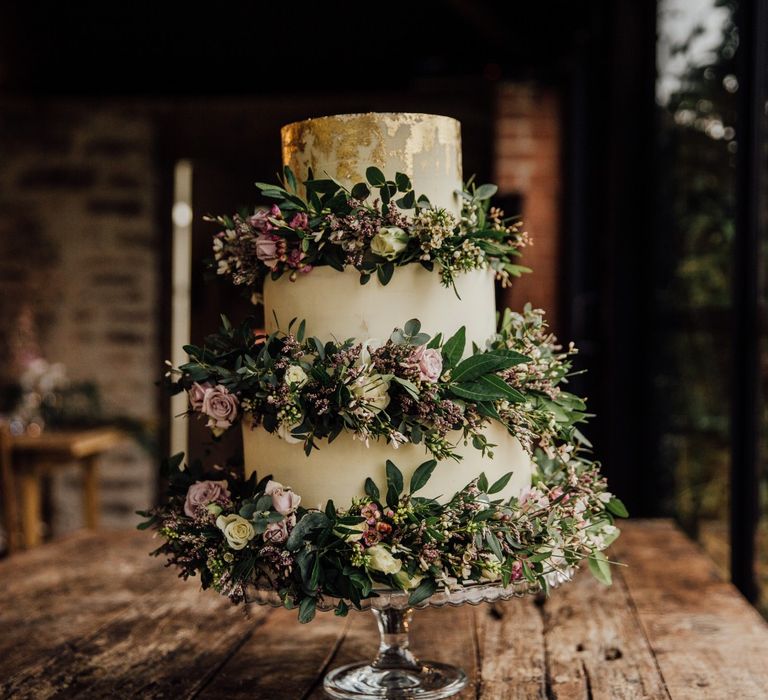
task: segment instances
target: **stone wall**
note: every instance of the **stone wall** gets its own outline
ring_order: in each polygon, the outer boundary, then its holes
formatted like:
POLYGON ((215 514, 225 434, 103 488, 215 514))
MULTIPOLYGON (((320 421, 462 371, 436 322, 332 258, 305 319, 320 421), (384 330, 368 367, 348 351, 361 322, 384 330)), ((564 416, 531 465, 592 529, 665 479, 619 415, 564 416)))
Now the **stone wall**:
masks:
POLYGON ((507 296, 507 303, 513 308, 519 308, 527 301, 546 310, 551 327, 557 331, 559 288, 562 172, 561 157, 561 120, 559 96, 555 88, 525 83, 506 83, 499 87, 497 98, 495 181, 499 186, 501 194, 518 194, 522 196, 525 227, 534 243, 525 250, 521 263, 533 269, 533 273, 516 280, 512 289, 507 296))
MULTIPOLYGON (((156 221, 153 126, 148 115, 128 104, 107 106, 79 102, 21 100, 3 103, 0 113, 0 334, 6 347, 23 304, 33 308, 42 355, 49 361, 63 362, 72 381, 95 381, 107 413, 139 420, 151 431, 157 429, 157 391, 154 383, 161 363, 158 354, 158 276, 159 234, 156 221)), ((133 441, 101 458, 103 523, 106 527, 132 526, 136 519, 132 511, 151 502, 154 488, 154 458, 133 441)), ((76 470, 62 470, 53 482, 54 532, 58 534, 80 525, 79 486, 76 470)), ((11 373, 14 369, 5 362, 0 372, 11 373)))

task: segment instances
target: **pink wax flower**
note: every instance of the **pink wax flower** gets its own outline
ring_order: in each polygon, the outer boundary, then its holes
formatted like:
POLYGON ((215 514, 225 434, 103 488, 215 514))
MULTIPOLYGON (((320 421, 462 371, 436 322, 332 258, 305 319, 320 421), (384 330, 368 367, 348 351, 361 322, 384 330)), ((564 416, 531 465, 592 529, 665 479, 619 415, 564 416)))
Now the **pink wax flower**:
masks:
POLYGON ((230 493, 228 489, 227 481, 223 480, 219 481, 207 481, 197 481, 191 485, 188 489, 184 505, 184 513, 189 517, 194 518, 198 518, 208 513, 207 506, 214 504, 224 507, 230 503, 230 493))
POLYGON ((309 222, 307 214, 303 212, 298 212, 290 219, 289 224, 290 227, 295 230, 297 229, 302 230, 308 230, 309 222))
POLYGON ((523 575, 523 569, 522 562, 518 561, 515 561, 512 566, 511 573, 511 580, 516 581, 522 579, 523 575))
POLYGON ((195 381, 188 391, 188 396, 191 408, 198 412, 202 410, 203 401, 205 393, 208 389, 212 388, 211 384, 207 382, 203 384, 196 382, 195 381))
POLYGON ((267 482, 265 490, 265 495, 271 496, 273 506, 277 512, 287 516, 293 513, 298 507, 301 501, 301 497, 288 488, 277 482, 271 480, 267 482))
POLYGON ((440 351, 434 348, 428 348, 424 345, 417 347, 413 354, 413 358, 418 367, 419 373, 419 378, 423 381, 427 381, 433 383, 437 382, 442 372, 443 363, 440 351))
POLYGON ((279 261, 280 255, 278 249, 277 237, 271 235, 262 233, 257 237, 255 242, 257 258, 263 262, 269 269, 274 269, 279 261))
POLYGON ((269 221, 270 218, 275 219, 282 219, 282 214, 278 206, 273 203, 269 210, 263 209, 256 211, 248 220, 249 224, 261 233, 267 233, 276 228, 273 223, 269 221))
POLYGON ((220 435, 233 424, 238 415, 239 400, 225 386, 217 385, 205 391, 201 408, 201 412, 209 417, 207 425, 215 435, 220 435))

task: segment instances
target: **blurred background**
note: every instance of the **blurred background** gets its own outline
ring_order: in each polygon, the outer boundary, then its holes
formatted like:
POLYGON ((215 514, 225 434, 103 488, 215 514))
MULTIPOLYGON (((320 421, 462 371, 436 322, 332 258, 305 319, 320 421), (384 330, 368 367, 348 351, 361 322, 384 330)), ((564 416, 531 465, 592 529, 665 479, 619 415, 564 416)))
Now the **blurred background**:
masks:
POLYGON ((753 602, 768 610, 767 362, 765 252, 768 241, 768 19, 765 0, 604 0, 526 3, 451 0, 394 5, 347 3, 234 3, 198 6, 176 3, 3 3, 0 7, 0 400, 5 436, 0 442, 4 481, 2 552, 58 536, 83 525, 132 528, 136 511, 156 499, 158 456, 178 447, 237 451, 237 439, 212 449, 197 425, 178 427, 171 404, 158 386, 165 358, 179 361, 181 344, 215 329, 222 308, 234 319, 249 313, 248 305, 223 284, 205 284, 203 265, 213 231, 201 216, 258 204, 253 181, 271 179, 280 166, 279 127, 293 120, 344 112, 415 111, 451 115, 462 122, 465 174, 498 183, 506 213, 522 213, 534 242, 522 261, 535 270, 505 295, 504 303, 545 307, 556 333, 580 347, 574 389, 589 396, 594 418, 588 431, 614 490, 637 517, 673 516, 753 602), (20 520, 27 529, 17 537, 11 531, 20 520))

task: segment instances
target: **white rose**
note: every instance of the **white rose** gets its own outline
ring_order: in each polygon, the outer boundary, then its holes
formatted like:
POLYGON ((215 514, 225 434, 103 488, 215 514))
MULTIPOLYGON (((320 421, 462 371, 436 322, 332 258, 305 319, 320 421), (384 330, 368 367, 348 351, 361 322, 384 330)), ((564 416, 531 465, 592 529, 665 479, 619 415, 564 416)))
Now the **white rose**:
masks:
POLYGON ((409 238, 408 234, 401 228, 394 226, 389 226, 385 227, 381 227, 375 236, 371 239, 371 250, 373 253, 391 261, 406 250, 409 238))
POLYGON ((255 535, 255 531, 251 523, 237 514, 224 516, 220 515, 216 521, 216 525, 224 534, 230 547, 236 550, 243 549, 246 545, 255 535))
POLYGON ((382 545, 376 545, 369 548, 366 552, 369 558, 368 568, 387 574, 396 574, 402 569, 402 562, 394 557, 389 549, 382 545))
POLYGON ((368 410, 377 413, 388 406, 390 399, 389 394, 390 382, 380 374, 363 375, 358 378, 352 388, 352 392, 353 396, 361 401, 368 410))
POLYGON ((308 380, 308 377, 305 371, 298 365, 292 365, 285 371, 284 380, 286 384, 295 388, 300 388, 306 384, 308 380))
POLYGON ((413 576, 409 576, 405 570, 401 570, 394 575, 397 585, 404 590, 412 590, 419 586, 423 578, 423 575, 415 574, 413 576))

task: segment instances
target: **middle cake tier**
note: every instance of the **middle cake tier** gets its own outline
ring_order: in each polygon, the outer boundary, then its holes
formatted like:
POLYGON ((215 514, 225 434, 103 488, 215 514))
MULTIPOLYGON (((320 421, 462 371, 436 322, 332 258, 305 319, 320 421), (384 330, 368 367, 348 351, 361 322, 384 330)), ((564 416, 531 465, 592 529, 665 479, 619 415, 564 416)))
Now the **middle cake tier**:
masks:
MULTIPOLYGON (((265 282, 264 295, 266 327, 269 332, 279 329, 285 331, 293 319, 306 321, 306 336, 316 336, 324 342, 330 339, 386 342, 394 328, 403 327, 407 320, 417 317, 423 331, 433 336, 440 332, 446 340, 464 326, 466 330, 465 356, 472 354, 473 343, 483 350, 496 331, 494 276, 491 270, 477 270, 456 276, 456 289, 442 285, 439 274, 425 270, 419 264, 396 268, 390 283, 384 285, 375 277, 361 286, 359 272, 351 267, 342 272, 326 267, 317 268, 293 281, 286 276, 265 282)), ((413 471, 430 457, 424 445, 405 444, 396 448, 384 440, 371 439, 368 445, 344 431, 331 443, 321 439, 307 457, 302 441, 286 440, 246 420, 243 425, 244 450, 246 473, 272 473, 275 479, 291 487, 303 497, 306 507, 320 507, 330 498, 340 506, 350 503, 352 498, 364 496, 365 477, 372 477, 382 488, 385 483, 385 463, 389 459, 400 468, 407 484, 413 471)), ((482 431, 492 448, 493 458, 469 444, 464 445, 461 430, 447 435, 461 460, 445 459, 438 464, 429 483, 420 495, 447 498, 484 472, 491 484, 510 470, 513 475, 500 497, 518 496, 530 484, 532 461, 517 439, 495 420, 482 431)))

